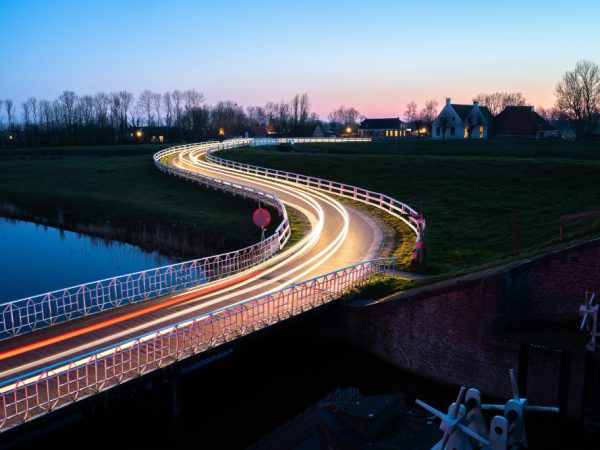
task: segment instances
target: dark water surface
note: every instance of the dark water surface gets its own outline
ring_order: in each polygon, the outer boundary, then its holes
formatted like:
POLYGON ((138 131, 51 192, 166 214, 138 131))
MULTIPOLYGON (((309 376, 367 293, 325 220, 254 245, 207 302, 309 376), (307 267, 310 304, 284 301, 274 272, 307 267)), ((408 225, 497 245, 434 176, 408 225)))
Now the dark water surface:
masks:
POLYGON ((0 303, 101 279, 169 264, 175 261, 156 253, 150 253, 136 246, 101 239, 28 222, 11 220, 0 218, 0 303))

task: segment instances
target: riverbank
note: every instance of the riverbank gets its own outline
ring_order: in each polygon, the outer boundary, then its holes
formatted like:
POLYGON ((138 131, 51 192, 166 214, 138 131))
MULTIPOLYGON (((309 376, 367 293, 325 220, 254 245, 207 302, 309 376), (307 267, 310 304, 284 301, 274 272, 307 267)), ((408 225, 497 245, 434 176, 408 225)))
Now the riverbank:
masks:
MULTIPOLYGON (((93 236, 132 244, 149 251, 157 251, 166 256, 180 258, 195 258, 233 250, 255 243, 260 237, 260 231, 251 223, 251 215, 256 206, 252 202, 213 191, 164 175, 154 167, 151 156, 165 145, 78 147, 33 149, 22 149, 2 152, 0 168, 0 216, 33 222, 93 236)), ((305 231, 302 223, 292 211, 291 216, 295 240, 305 231)))

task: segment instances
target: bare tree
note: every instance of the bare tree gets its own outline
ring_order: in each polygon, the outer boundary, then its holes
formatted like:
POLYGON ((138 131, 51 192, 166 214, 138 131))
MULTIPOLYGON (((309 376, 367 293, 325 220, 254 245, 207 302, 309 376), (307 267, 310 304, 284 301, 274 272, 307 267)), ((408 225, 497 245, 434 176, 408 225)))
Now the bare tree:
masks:
POLYGON ((291 130, 291 125, 292 115, 291 108, 290 104, 284 101, 280 101, 278 105, 278 117, 277 119, 278 123, 278 127, 285 135, 289 135, 291 130))
POLYGON ((420 121, 422 126, 423 126, 431 132, 432 125, 436 118, 438 114, 438 102, 434 100, 427 100, 425 105, 421 111, 420 116, 420 121))
POLYGON ((296 94, 292 99, 290 102, 291 118, 291 122, 293 132, 296 132, 299 122, 300 99, 300 95, 296 94))
POLYGON ((310 100, 308 95, 309 94, 305 93, 300 96, 299 113, 299 121, 300 127, 304 127, 309 117, 310 113, 310 100))
POLYGON ((7 117, 8 130, 9 134, 13 132, 12 131, 14 126, 14 116, 15 112, 13 102, 11 99, 5 99, 4 104, 7 117))
POLYGON ((23 123, 26 133, 28 131, 30 124, 30 110, 29 105, 27 102, 23 102, 21 107, 22 111, 23 123))
POLYGON ((409 122, 415 122, 417 121, 419 117, 417 104, 414 101, 410 101, 406 106, 405 112, 404 115, 406 121, 409 122))
POLYGON ((154 109, 154 110, 156 114, 157 127, 161 127, 161 113, 162 95, 159 93, 154 93, 152 96, 152 101, 154 109))
POLYGON ((165 107, 165 123, 168 128, 171 128, 173 123, 173 103, 171 95, 172 94, 168 91, 163 94, 163 103, 165 107))
POLYGON ((197 114, 204 101, 204 95, 193 89, 187 89, 183 94, 185 121, 185 126, 188 130, 197 131, 201 125, 196 119, 200 119, 204 120, 204 114, 197 114))
POLYGON ((255 127, 266 127, 268 123, 267 116, 265 112, 265 108, 258 106, 251 106, 246 108, 247 117, 250 126, 255 127))
POLYGON ((121 133, 124 134, 127 132, 127 119, 128 113, 130 109, 133 105, 134 100, 134 96, 132 93, 125 91, 118 91, 119 103, 119 107, 120 127, 121 133))
POLYGON ((289 104, 291 119, 291 130, 293 134, 298 135, 307 132, 304 128, 310 113, 310 101, 307 93, 301 94, 296 94, 292 99, 289 104))
POLYGON ((103 92, 98 92, 94 97, 94 110, 95 120, 97 125, 102 133, 108 128, 108 114, 110 102, 110 98, 107 94, 103 92))
POLYGON ((182 108, 183 100, 183 94, 182 92, 178 90, 174 90, 172 93, 173 105, 175 117, 175 121, 177 125, 181 127, 182 108))
POLYGON ((52 127, 51 128, 52 120, 52 103, 47 100, 41 100, 39 105, 40 107, 40 121, 43 130, 46 136, 46 143, 49 144, 51 143, 51 139, 52 127))
POLYGON ((561 116, 562 116, 561 112, 556 108, 552 107, 551 108, 547 108, 540 106, 536 107, 536 112, 543 118, 547 121, 550 122, 555 122, 561 120, 561 116))
POLYGON ((333 111, 327 116, 333 128, 338 130, 349 126, 353 127, 357 125, 360 114, 358 110, 353 107, 346 107, 342 104, 340 107, 333 111))
POLYGON ((213 125, 217 130, 222 130, 218 135, 236 135, 241 133, 247 125, 246 116, 242 107, 231 101, 217 103, 211 112, 211 117, 213 125))
POLYGON ((188 111, 194 108, 200 107, 204 101, 204 96, 200 93, 193 89, 189 89, 184 92, 183 95, 185 107, 185 110, 188 111))
POLYGON ((268 125, 275 126, 276 124, 276 118, 278 114, 278 107, 277 103, 273 102, 268 102, 264 107, 264 111, 268 125))
POLYGON ((74 132, 75 110, 77 98, 76 94, 72 91, 65 91, 57 98, 58 102, 57 106, 63 119, 63 124, 64 124, 68 142, 73 144, 74 140, 74 132))
POLYGON ((153 99, 154 95, 151 91, 146 89, 139 96, 137 105, 139 109, 140 109, 145 113, 146 117, 146 123, 147 127, 151 127, 153 123, 153 99))
POLYGON ((26 103, 28 103, 31 115, 32 122, 33 124, 37 123, 38 109, 38 102, 36 98, 34 97, 29 97, 26 101, 26 103))
POLYGON ((557 110, 564 114, 570 121, 575 131, 577 139, 587 139, 591 137, 595 130, 600 118, 600 67, 596 64, 592 62, 583 60, 578 62, 573 70, 565 72, 561 81, 557 84, 556 91, 557 96, 556 105, 557 110))
POLYGON ((121 126, 122 119, 121 114, 121 101, 118 92, 112 92, 110 95, 110 119, 111 125, 115 133, 119 133, 121 126))
POLYGON ((523 94, 518 92, 514 93, 498 92, 488 94, 479 94, 476 98, 480 105, 488 107, 492 115, 495 116, 508 106, 525 106, 527 101, 523 94))

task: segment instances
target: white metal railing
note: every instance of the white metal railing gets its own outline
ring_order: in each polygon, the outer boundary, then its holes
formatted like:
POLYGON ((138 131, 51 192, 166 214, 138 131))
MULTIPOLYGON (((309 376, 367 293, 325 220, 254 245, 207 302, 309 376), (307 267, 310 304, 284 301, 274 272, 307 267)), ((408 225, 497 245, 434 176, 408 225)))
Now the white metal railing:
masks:
MULTIPOLYGON (((279 290, 210 312, 82 356, 63 361, 46 368, 0 384, 0 431, 4 431, 38 416, 50 412, 154 370, 227 342, 330 301, 381 273, 392 273, 396 259, 385 258, 365 261, 279 290)), ((124 276, 125 284, 112 283, 97 285, 95 297, 79 297, 68 290, 58 291, 77 300, 68 302, 66 309, 58 310, 62 315, 72 314, 73 305, 81 305, 83 316, 103 309, 91 298, 104 300, 105 296, 97 294, 123 287, 114 298, 124 300, 108 308, 185 288, 241 270, 266 259, 280 249, 289 237, 289 225, 284 205, 275 195, 262 190, 203 175, 167 164, 166 159, 182 151, 198 148, 206 151, 208 160, 240 171, 333 193, 381 208, 405 221, 417 235, 417 243, 421 239, 425 221, 411 208, 387 196, 344 184, 302 175, 231 162, 211 155, 212 151, 248 145, 269 145, 275 142, 342 142, 365 141, 370 139, 283 139, 272 140, 236 139, 218 143, 193 144, 166 149, 154 155, 154 162, 160 170, 198 183, 259 200, 276 208, 284 218, 275 233, 264 241, 240 251, 124 276), (153 278, 148 274, 148 291, 143 294, 134 287, 145 283, 131 276, 163 270, 153 278), (200 266, 199 261, 211 261, 208 266, 200 266), (167 269, 180 265, 182 270, 167 269), (249 249, 247 255, 238 253, 249 249)), ((31 321, 52 324, 47 304, 63 305, 57 295, 49 299, 29 302, 24 306, 21 326, 31 326, 31 321)), ((90 293, 95 282, 87 285, 90 293)))
POLYGON ((217 280, 242 271, 265 261, 275 254, 285 245, 291 233, 286 211, 282 202, 273 194, 266 191, 223 180, 202 175, 195 172, 169 165, 162 160, 185 149, 201 146, 196 144, 176 147, 161 151, 154 155, 154 162, 161 171, 207 186, 212 187, 270 205, 276 209, 283 218, 274 233, 258 243, 235 251, 222 254, 86 283, 5 303, 0 306, 0 339, 16 336, 59 323, 126 305, 143 301, 217 280))
POLYGON ((402 220, 418 235, 424 224, 420 215, 411 207, 387 195, 346 184, 315 177, 243 163, 233 161, 217 157, 213 153, 221 150, 245 145, 250 146, 264 146, 282 143, 333 143, 356 142, 369 142, 372 138, 255 138, 253 139, 241 139, 236 141, 237 146, 227 142, 220 144, 215 143, 207 146, 206 159, 211 162, 246 173, 295 184, 313 189, 330 193, 354 200, 381 209, 402 220))
POLYGON ((0 431, 4 431, 25 422, 106 390, 152 371, 215 347, 252 332, 334 300, 351 289, 359 286, 376 275, 393 272, 395 261, 394 257, 366 261, 229 306, 202 315, 85 355, 60 362, 50 367, 3 382, 0 386, 0 431))

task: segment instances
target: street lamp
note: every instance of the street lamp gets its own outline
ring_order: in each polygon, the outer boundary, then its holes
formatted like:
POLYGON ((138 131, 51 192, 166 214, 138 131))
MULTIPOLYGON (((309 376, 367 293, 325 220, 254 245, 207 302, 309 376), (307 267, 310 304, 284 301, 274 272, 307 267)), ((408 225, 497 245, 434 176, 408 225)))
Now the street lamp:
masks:
POLYGON ((352 129, 349 125, 346 129, 346 133, 349 134, 351 134, 352 130, 352 129))
POLYGON ((141 130, 137 130, 136 132, 136 136, 138 139, 142 138, 143 134, 141 130))

